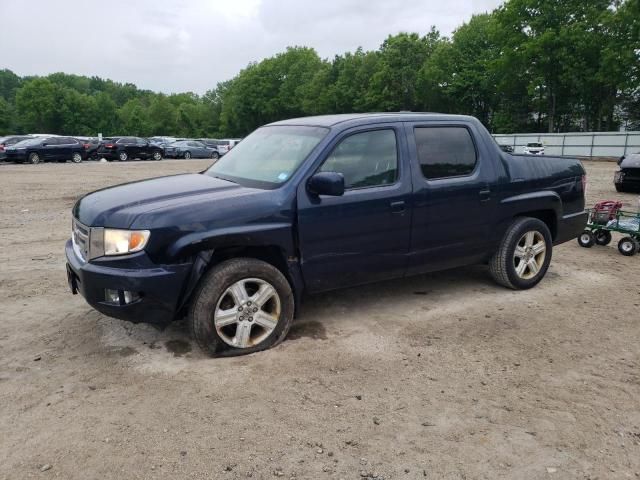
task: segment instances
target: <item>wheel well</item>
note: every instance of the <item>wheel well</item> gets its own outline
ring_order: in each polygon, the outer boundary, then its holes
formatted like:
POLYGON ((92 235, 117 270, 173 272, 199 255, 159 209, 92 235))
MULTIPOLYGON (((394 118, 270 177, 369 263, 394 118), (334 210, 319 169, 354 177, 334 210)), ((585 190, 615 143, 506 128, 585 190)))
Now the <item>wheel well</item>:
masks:
MULTIPOLYGON (((180 306, 178 317, 186 314, 186 310, 191 302, 191 298, 197 286, 206 273, 213 267, 224 261, 235 258, 252 258, 261 260, 274 266, 285 276, 296 296, 301 292, 296 292, 297 286, 292 277, 288 267, 285 254, 279 247, 273 246, 262 246, 258 247, 244 246, 233 246, 231 247, 226 247, 206 252, 200 252, 199 256, 207 259, 204 263, 200 263, 201 268, 195 268, 189 281, 180 306)), ((296 313, 299 305, 296 301, 296 313)))
POLYGON ((549 229, 551 234, 552 239, 555 240, 557 233, 557 217, 555 211, 550 209, 545 210, 539 210, 521 213, 517 216, 526 217, 530 217, 538 219, 545 223, 549 229))

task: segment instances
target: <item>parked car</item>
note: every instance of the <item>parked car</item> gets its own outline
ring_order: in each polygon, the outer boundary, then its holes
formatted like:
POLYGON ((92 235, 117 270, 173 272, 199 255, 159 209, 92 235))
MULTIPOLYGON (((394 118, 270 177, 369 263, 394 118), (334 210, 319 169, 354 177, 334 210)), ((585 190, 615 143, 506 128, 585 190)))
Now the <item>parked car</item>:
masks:
POLYGON ((212 158, 216 160, 221 156, 219 150, 219 143, 218 145, 219 140, 214 139, 202 138, 197 140, 203 143, 214 151, 212 155, 212 158))
POLYGON ((99 156, 98 153, 98 149, 105 139, 101 140, 97 138, 85 137, 80 138, 76 136, 76 138, 82 145, 85 151, 85 159, 90 160, 97 160, 99 156))
POLYGON ((218 150, 218 151, 220 155, 221 156, 225 155, 229 151, 242 140, 240 139, 223 139, 221 140, 217 140, 218 150))
POLYGON ((7 160, 14 161, 20 163, 27 162, 34 164, 51 161, 64 162, 70 160, 75 163, 80 163, 85 157, 85 152, 81 143, 74 138, 68 137, 56 136, 54 137, 36 137, 27 139, 17 143, 12 146, 5 149, 7 160))
POLYGON ((163 325, 187 314, 190 329, 200 347, 212 355, 236 355, 258 351, 279 344, 287 334, 302 295, 464 265, 489 263, 489 272, 497 283, 512 289, 528 289, 540 282, 549 268, 553 246, 576 238, 586 225, 584 190, 585 172, 579 160, 555 157, 533 162, 529 156, 504 154, 476 118, 455 115, 398 113, 394 114, 358 114, 304 118, 278 122, 258 129, 206 171, 140 181, 97 191, 80 198, 72 209, 72 239, 66 243, 67 273, 72 293, 81 293, 90 305, 106 315, 125 320, 163 325))
POLYGON ((630 154, 622 157, 618 162, 619 170, 614 173, 614 183, 617 191, 620 192, 640 192, 640 152, 634 154, 630 154))
POLYGON ((143 138, 135 137, 112 137, 110 141, 103 142, 99 147, 97 152, 99 156, 111 161, 112 160, 126 161, 130 159, 140 158, 146 160, 146 159, 161 160, 164 155, 164 149, 157 145, 151 143, 143 138))
POLYGON ((19 142, 33 137, 27 135, 18 135, 14 136, 10 136, 0 137, 0 161, 6 158, 5 148, 14 145, 19 142))
POLYGON ((513 146, 509 145, 507 145, 499 144, 500 149, 505 152, 509 153, 513 153, 514 151, 514 150, 513 146))
POLYGON ((179 140, 181 140, 174 137, 169 137, 155 136, 157 137, 152 137, 148 139, 149 143, 156 145, 157 145, 164 148, 170 144, 179 140))
POLYGON ((531 142, 533 143, 528 143, 524 148, 524 154, 537 155, 544 155, 544 151, 545 151, 543 144, 538 142, 531 142))
POLYGON ((165 156, 168 158, 183 158, 187 159, 194 158, 218 158, 217 150, 209 147, 202 142, 194 140, 185 140, 172 143, 165 148, 165 156))

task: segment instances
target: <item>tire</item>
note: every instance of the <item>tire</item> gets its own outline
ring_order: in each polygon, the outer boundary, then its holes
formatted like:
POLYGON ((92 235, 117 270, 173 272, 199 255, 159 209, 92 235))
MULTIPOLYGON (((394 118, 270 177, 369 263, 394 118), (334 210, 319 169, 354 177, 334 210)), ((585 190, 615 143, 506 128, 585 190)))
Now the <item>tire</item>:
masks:
POLYGON ((625 188, 620 184, 616 184, 615 187, 617 192, 622 193, 626 192, 625 188))
POLYGON ((215 151, 213 153, 212 151, 211 157, 212 159, 217 161, 220 157, 219 153, 215 151))
POLYGON ((624 237, 619 241, 618 245, 618 249, 621 254, 625 256, 633 256, 637 254, 640 249, 640 245, 638 240, 631 237, 624 237))
POLYGON ((545 223, 538 219, 529 217, 519 217, 514 220, 507 230, 497 250, 489 262, 490 273, 493 279, 502 286, 516 290, 529 289, 538 284, 546 274, 552 257, 552 239, 549 229, 545 223))
POLYGON ((119 153, 118 158, 119 161, 124 162, 128 160, 129 158, 128 154, 124 151, 119 153))
POLYGON ((28 159, 29 163, 34 164, 39 164, 41 161, 41 159, 38 153, 34 152, 33 151, 30 155, 29 153, 28 159))
POLYGON ((188 160, 189 159, 193 158, 192 157, 191 153, 187 151, 183 154, 183 158, 188 160))
POLYGON ((579 245, 584 248, 591 248, 595 243, 595 238, 593 233, 589 230, 585 230, 578 236, 577 240, 579 245))
POLYGON ((73 163, 80 163, 82 162, 82 158, 81 154, 76 152, 72 155, 72 159, 71 159, 73 163))
POLYGON ((162 160, 162 154, 161 152, 156 150, 152 154, 152 159, 156 161, 158 161, 162 160))
POLYGON ((239 258, 225 261, 216 266, 203 277, 193 297, 188 316, 189 327, 196 342, 202 350, 211 356, 234 356, 248 354, 274 347, 286 337, 293 319, 295 301, 290 284, 281 272, 271 264, 251 258, 239 258), (261 304, 255 302, 262 302, 256 290, 258 286, 265 292, 270 292, 266 286, 270 286, 274 292, 261 304), (268 320, 269 328, 265 328, 257 319, 259 314, 263 321, 268 320), (246 336, 239 333, 242 326, 246 336), (231 312, 224 315, 225 310, 231 312))
POLYGON ((611 244, 610 243, 612 239, 612 235, 610 231, 606 230, 596 230, 593 235, 594 237, 595 243, 598 245, 605 246, 609 244, 611 244))

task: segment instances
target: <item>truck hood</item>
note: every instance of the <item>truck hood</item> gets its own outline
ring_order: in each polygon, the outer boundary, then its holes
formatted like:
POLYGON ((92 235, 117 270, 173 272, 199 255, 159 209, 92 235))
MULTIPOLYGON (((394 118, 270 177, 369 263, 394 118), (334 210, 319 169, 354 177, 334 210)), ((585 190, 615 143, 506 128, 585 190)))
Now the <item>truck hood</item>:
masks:
POLYGON ((91 193, 78 200, 73 209, 73 216, 87 226, 130 229, 136 222, 135 228, 152 228, 162 226, 158 223, 172 223, 176 226, 188 216, 188 211, 204 205, 204 212, 211 212, 238 202, 242 197, 259 195, 269 193, 262 190, 249 188, 224 180, 201 174, 184 174, 134 182, 107 188, 91 193), (140 218, 146 219, 146 224, 140 225, 140 218))

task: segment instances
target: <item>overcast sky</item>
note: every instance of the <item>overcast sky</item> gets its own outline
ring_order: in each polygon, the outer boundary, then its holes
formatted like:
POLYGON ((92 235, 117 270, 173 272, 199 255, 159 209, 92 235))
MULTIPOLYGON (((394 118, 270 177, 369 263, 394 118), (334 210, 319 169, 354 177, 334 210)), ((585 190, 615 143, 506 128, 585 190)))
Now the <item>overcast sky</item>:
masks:
POLYGON ((407 31, 425 34, 433 24, 446 36, 473 14, 492 10, 502 2, 497 0, 98 0, 0 0, 0 68, 8 68, 20 75, 46 74, 61 71, 134 83, 139 87, 168 93, 190 91, 201 93, 232 77, 250 62, 257 61, 284 50, 288 46, 300 45, 314 47, 322 58, 328 58, 357 48, 376 49, 389 34, 407 31))

